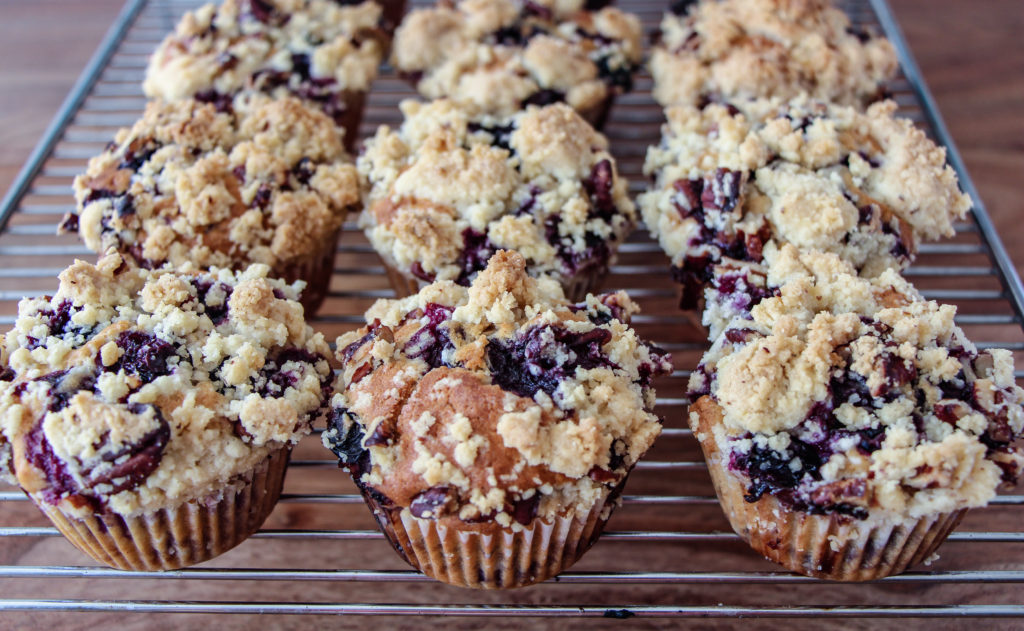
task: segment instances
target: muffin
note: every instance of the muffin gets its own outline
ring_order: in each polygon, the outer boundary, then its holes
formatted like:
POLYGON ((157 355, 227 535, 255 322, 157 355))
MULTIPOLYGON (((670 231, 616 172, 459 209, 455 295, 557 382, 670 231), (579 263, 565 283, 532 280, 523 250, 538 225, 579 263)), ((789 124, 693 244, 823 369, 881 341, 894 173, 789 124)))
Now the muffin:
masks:
POLYGON ((736 319, 723 331, 690 379, 690 424, 703 449, 720 502, 734 530, 759 553, 793 571, 821 578, 849 581, 873 580, 897 573, 930 557, 968 509, 989 503, 1001 483, 1016 481, 1024 458, 1011 445, 1024 429, 1024 391, 1015 384, 1012 354, 1005 350, 978 350, 954 323, 955 308, 926 301, 892 269, 866 280, 832 254, 798 253, 791 247, 773 265, 773 274, 787 279, 776 295, 754 306, 751 320, 736 319))
MULTIPOLYGON (((787 242, 801 249, 834 252, 868 278, 888 268, 903 270, 913 259, 920 240, 953 235, 953 221, 963 217, 971 205, 968 197, 960 192, 954 171, 945 164, 945 152, 909 121, 894 117, 896 103, 889 101, 874 104, 865 112, 800 97, 791 101, 759 100, 734 105, 710 104, 703 108, 669 107, 661 143, 648 149, 644 170, 655 182, 638 200, 645 223, 672 261, 674 278, 683 286, 681 305, 688 310, 697 307, 704 287, 721 282, 721 274, 733 274, 756 287, 761 280, 764 254, 787 242)), ((729 321, 729 312, 716 317, 719 325, 729 321)))
POLYGON ((672 12, 665 14, 660 26, 659 41, 653 49, 650 65, 655 84, 652 95, 664 106, 681 105, 699 106, 708 102, 730 102, 755 98, 777 97, 788 99, 804 93, 824 101, 860 107, 882 97, 884 83, 895 76, 898 66, 895 50, 888 40, 851 25, 846 15, 827 0, 706 0, 699 2, 677 2, 672 12))
POLYGON ((348 211, 359 207, 358 172, 348 159, 328 117, 291 97, 276 99, 256 95, 228 112, 218 112, 213 105, 187 100, 171 103, 149 103, 143 117, 130 129, 122 129, 104 152, 90 161, 86 173, 74 179, 77 208, 62 223, 63 231, 77 231, 91 250, 101 253, 113 247, 135 264, 147 268, 191 262, 200 267, 224 267, 241 270, 256 262, 271 266, 272 275, 290 282, 300 279, 308 284, 301 300, 311 316, 327 293, 340 228, 348 211))
MULTIPOLYGON (((301 98, 325 112, 343 131, 349 149, 355 145, 366 96, 385 52, 387 36, 381 31, 381 7, 374 2, 342 3, 326 0, 226 0, 220 5, 209 4, 185 14, 172 34, 168 35, 150 58, 143 89, 147 97, 169 101, 192 99, 215 104, 221 112, 229 110, 236 95, 257 92, 277 97, 288 95, 301 98)), ((402 5, 389 9, 401 15, 402 5)))
POLYGON ((114 251, 92 265, 78 260, 62 273, 56 296, 22 300, 16 325, 3 339, 10 366, 0 400, 0 424, 6 472, 74 545, 97 561, 117 568, 148 571, 173 569, 209 560, 242 542, 259 527, 273 508, 280 493, 291 446, 310 431, 310 423, 323 413, 330 396, 329 350, 323 338, 304 323, 297 287, 268 277, 268 266, 255 264, 242 273, 216 268, 205 271, 144 270, 130 265, 114 251))
POLYGON ((431 281, 448 279, 466 287, 498 249, 516 250, 525 257, 530 275, 549 275, 560 282, 571 300, 577 301, 596 288, 615 259, 617 249, 635 225, 635 209, 627 194, 628 183, 619 176, 606 139, 565 104, 529 108, 513 116, 495 117, 479 113, 446 99, 426 104, 407 100, 400 105, 406 120, 397 131, 383 125, 367 142, 357 162, 363 190, 364 211, 359 223, 386 266, 398 296, 409 296, 431 281))
POLYGON ((509 116, 530 105, 546 105, 563 101, 575 109, 589 122, 600 130, 616 95, 632 90, 633 78, 643 59, 642 28, 638 18, 614 8, 587 9, 604 4, 574 0, 467 0, 438 3, 437 7, 412 11, 397 30, 391 57, 392 64, 428 99, 450 98, 498 116, 509 116))
POLYGON ((497 253, 468 289, 442 280, 403 300, 380 300, 365 314, 369 325, 337 339, 338 359, 342 364, 323 442, 348 468, 389 541, 407 562, 430 577, 455 585, 479 588, 511 588, 542 581, 570 567, 599 537, 628 474, 660 432, 661 422, 651 411, 655 402, 651 379, 672 369, 667 355, 639 339, 627 322, 637 308, 624 293, 588 296, 584 303, 569 304, 554 281, 528 277, 522 255, 504 251, 497 253))

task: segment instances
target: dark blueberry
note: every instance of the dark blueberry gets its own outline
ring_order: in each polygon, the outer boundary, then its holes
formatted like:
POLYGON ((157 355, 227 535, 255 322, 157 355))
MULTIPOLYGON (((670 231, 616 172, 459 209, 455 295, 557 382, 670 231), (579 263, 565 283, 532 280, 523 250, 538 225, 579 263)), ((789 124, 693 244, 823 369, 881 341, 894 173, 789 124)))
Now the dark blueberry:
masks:
POLYGON ((725 331, 725 338, 730 342, 737 344, 745 344, 758 334, 755 330, 743 328, 745 329, 729 329, 725 331))
POLYGON ((972 403, 974 398, 973 385, 967 382, 965 373, 962 369, 955 378, 951 380, 940 382, 938 386, 944 398, 957 400, 972 403))
POLYGON ((466 129, 470 133, 478 133, 480 132, 488 134, 491 138, 490 144, 495 147, 498 147, 512 152, 511 144, 511 137, 515 130, 515 124, 488 126, 474 122, 469 122, 466 129))
POLYGON ((592 201, 592 210, 591 215, 598 217, 609 223, 618 211, 615 205, 613 196, 614 170, 610 160, 606 159, 595 164, 589 177, 585 179, 583 183, 592 201))
POLYGON ((817 473, 823 461, 820 450, 795 438, 791 438, 788 457, 772 449, 753 443, 746 455, 736 452, 731 456, 730 467, 747 475, 752 480, 745 496, 747 502, 757 502, 765 492, 776 496, 781 492, 791 490, 798 485, 805 476, 817 477, 817 473), (800 459, 800 467, 794 470, 790 465, 791 460, 795 457, 800 459))
POLYGON ((846 402, 858 407, 871 407, 873 403, 873 398, 863 376, 853 371, 842 371, 837 375, 833 375, 830 382, 830 390, 833 397, 834 407, 839 407, 846 402))
POLYGON ((343 348, 340 353, 339 359, 342 364, 347 364, 354 355, 356 351, 376 336, 375 331, 371 330, 354 342, 351 343, 343 348))
POLYGON ((77 214, 73 213, 66 213, 58 227, 58 234, 71 233, 76 233, 79 229, 79 218, 77 214))
POLYGON ((553 15, 551 9, 532 0, 525 0, 523 8, 523 14, 535 16, 544 20, 549 20, 553 19, 553 15))
POLYGON ((449 365, 444 360, 444 355, 454 349, 446 326, 441 326, 450 321, 453 309, 449 307, 435 303, 427 303, 425 310, 425 316, 428 322, 412 335, 404 346, 403 351, 409 357, 423 360, 432 368, 449 365))
POLYGON ((462 233, 464 244, 458 259, 457 264, 460 270, 459 276, 455 279, 456 283, 463 286, 468 286, 479 271, 485 269, 490 258, 498 251, 498 247, 491 242, 485 233, 478 232, 471 228, 466 228, 462 233))
POLYGON ((53 505, 59 502, 63 496, 75 492, 78 488, 66 465, 54 452, 43 431, 42 422, 39 422, 27 435, 25 441, 25 457, 33 466, 43 472, 44 476, 49 484, 42 492, 42 498, 53 505))
POLYGON ((628 450, 626 443, 620 439, 615 439, 610 449, 608 469, 612 471, 616 471, 623 467, 628 450))
POLYGON ((292 53, 291 56, 293 71, 297 76, 304 80, 310 79, 310 60, 309 55, 302 53, 292 53))
POLYGON ((670 10, 674 15, 681 16, 686 14, 691 6, 697 2, 697 0, 674 0, 670 5, 670 10))
POLYGON ((529 192, 529 196, 514 213, 516 217, 522 216, 528 214, 534 213, 537 205, 537 197, 541 192, 539 188, 535 186, 532 186, 529 192))
POLYGON ((540 499, 540 495, 536 493, 529 498, 516 500, 512 503, 511 514, 514 520, 520 524, 525 526, 529 524, 533 521, 537 514, 540 499))
POLYGON ((214 286, 213 282, 204 278, 193 280, 193 284, 196 288, 198 301, 204 305, 204 312, 210 319, 215 326, 222 324, 227 317, 229 309, 229 300, 233 290, 229 285, 222 283, 217 283, 216 285, 219 291, 224 297, 222 303, 215 305, 210 305, 207 301, 207 296, 209 292, 214 286))
POLYGON ((121 195, 121 193, 105 188, 98 189, 92 189, 86 197, 85 202, 87 203, 103 199, 107 199, 121 195))
POLYGON ((299 161, 292 169, 292 173, 298 182, 304 186, 308 185, 316 170, 316 167, 312 164, 312 160, 308 157, 302 157, 299 161))
POLYGON ((862 451, 868 454, 872 453, 880 449, 885 439, 886 434, 884 426, 875 428, 867 428, 856 432, 861 437, 858 446, 862 451))
POLYGON ((584 233, 584 246, 582 250, 578 249, 570 236, 563 237, 560 233, 561 215, 557 214, 548 217, 545 221, 545 234, 548 241, 555 248, 556 254, 562 263, 563 273, 567 276, 572 276, 584 271, 598 271, 606 267, 611 256, 611 251, 606 241, 597 234, 590 232, 584 233))
POLYGON ((503 389, 525 397, 533 397, 540 389, 552 395, 562 381, 574 375, 577 368, 591 369, 599 367, 618 368, 600 348, 611 339, 611 332, 605 329, 597 328, 585 333, 577 333, 548 325, 531 327, 519 336, 506 340, 492 339, 487 346, 487 354, 493 382, 503 389))
POLYGON ((882 359, 888 388, 898 388, 905 385, 912 384, 917 378, 917 370, 915 365, 901 357, 891 353, 886 353, 882 359))
POLYGON ((336 432, 328 435, 328 447, 338 456, 340 465, 350 467, 354 476, 358 478, 361 473, 368 469, 369 459, 369 453, 363 446, 364 433, 361 426, 346 408, 334 408, 327 419, 327 431, 336 430, 336 432))
MULTIPOLYGON (((125 152, 123 157, 123 161, 119 164, 118 169, 125 169, 133 171, 138 171, 145 162, 156 152, 160 146, 153 141, 143 142, 142 148, 135 149, 130 146, 125 152)), ((136 144, 133 141, 132 145, 136 144)))
POLYGON ((619 89, 623 92, 630 92, 633 88, 633 76, 634 68, 628 64, 620 64, 613 68, 611 65, 611 56, 607 55, 598 59, 596 63, 599 76, 609 85, 619 89))
POLYGON ((196 92, 193 97, 196 101, 213 105, 218 113, 231 113, 233 110, 233 97, 229 94, 221 93, 213 89, 196 92))
POLYGON ((846 33, 854 36, 862 43, 867 43, 871 38, 871 34, 866 29, 853 25, 846 26, 846 33))
POLYGON ((50 387, 49 391, 50 401, 48 407, 49 412, 56 412, 66 407, 71 398, 80 391, 92 391, 95 386, 95 375, 78 371, 71 372, 67 370, 53 372, 33 380, 49 383, 50 387))
POLYGON ((420 493, 411 501, 409 509, 415 518, 438 518, 448 512, 457 500, 457 493, 454 488, 447 486, 435 486, 420 493))
POLYGON ((127 373, 136 375, 144 383, 152 382, 155 378, 172 373, 173 368, 168 366, 168 360, 176 355, 176 350, 173 345, 157 337, 141 331, 131 330, 120 333, 116 341, 117 345, 123 352, 121 358, 112 366, 107 369, 113 371, 123 370, 127 373))
POLYGON ((281 14, 274 5, 266 0, 249 0, 249 14, 255 19, 267 25, 280 26, 287 22, 290 16, 281 14))
POLYGON ((293 370, 283 368, 288 363, 293 362, 313 366, 323 357, 300 348, 291 347, 279 351, 268 357, 256 380, 254 389, 261 397, 281 397, 288 387, 292 387, 297 383, 299 376, 293 370))
POLYGON ((267 184, 263 182, 258 188, 250 205, 251 208, 265 209, 270 201, 272 194, 272 188, 267 184))
POLYGON ((564 93, 555 90, 547 89, 541 89, 534 93, 523 101, 521 105, 524 108, 530 105, 545 106, 564 101, 565 97, 564 93))

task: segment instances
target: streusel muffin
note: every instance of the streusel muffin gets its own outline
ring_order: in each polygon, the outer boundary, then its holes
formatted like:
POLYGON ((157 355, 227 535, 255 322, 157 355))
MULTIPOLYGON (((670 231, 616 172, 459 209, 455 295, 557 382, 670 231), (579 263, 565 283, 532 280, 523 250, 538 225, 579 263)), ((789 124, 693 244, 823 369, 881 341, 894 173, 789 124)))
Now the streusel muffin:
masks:
POLYGON ((323 441, 349 469, 390 542, 409 563, 427 575, 450 584, 481 588, 517 587, 545 580, 572 565, 599 537, 628 474, 661 431, 659 419, 651 412, 655 401, 651 379, 672 369, 667 355, 639 339, 627 322, 637 308, 624 293, 588 296, 584 303, 569 304, 554 281, 528 277, 522 255, 499 251, 468 289, 442 280, 403 300, 381 300, 367 312, 368 326, 338 338, 338 358, 342 364, 323 441))
POLYGON ((498 249, 516 250, 526 258, 530 275, 549 275, 561 282, 569 298, 578 301, 601 282, 623 241, 635 225, 635 209, 627 194, 627 181, 619 176, 605 139, 564 103, 530 109, 505 118, 481 114, 446 99, 426 104, 410 100, 400 104, 406 120, 397 131, 383 125, 367 143, 357 163, 364 190, 364 207, 360 224, 387 267, 398 295, 409 295, 433 280, 451 280, 466 286, 498 249))
POLYGON ((1005 350, 977 350, 954 324, 955 308, 926 301, 892 269, 869 281, 831 254, 798 253, 791 247, 773 264, 774 274, 786 279, 777 296, 766 299, 752 309, 752 320, 735 319, 718 339, 691 378, 690 424, 702 446, 720 500, 733 528, 760 553, 796 572, 837 580, 871 580, 897 573, 928 558, 960 520, 965 510, 989 503, 1001 482, 1015 482, 1024 459, 1012 445, 1024 428, 1024 391, 1015 384, 1012 354, 1005 350))
POLYGON ((500 116, 512 115, 528 105, 543 105, 565 101, 600 130, 616 95, 631 90, 634 76, 642 60, 642 26, 636 17, 611 7, 587 10, 599 4, 577 0, 460 0, 410 12, 396 33, 391 63, 411 80, 423 97, 435 99, 444 97, 471 104, 483 111, 500 116))
POLYGON ((254 262, 270 265, 273 275, 289 282, 300 279, 309 283, 301 299, 311 315, 326 296, 338 237, 345 215, 359 205, 359 180, 328 117, 296 99, 255 96, 227 112, 217 112, 213 105, 190 100, 169 103, 150 102, 143 117, 130 129, 122 129, 103 153, 90 161, 87 172, 74 180, 77 211, 64 219, 63 230, 77 230, 89 248, 100 253, 113 247, 142 267, 153 268, 169 263, 177 266, 190 261, 200 267, 216 266, 242 270, 254 262))
POLYGON ((16 325, 5 337, 11 384, 0 397, 0 429, 11 450, 7 463, 18 484, 74 545, 98 561, 121 569, 166 570, 198 563, 229 550, 256 530, 273 508, 280 492, 291 446, 306 434, 329 400, 331 374, 325 340, 305 324, 296 286, 267 277, 268 267, 257 264, 240 273, 215 268, 207 271, 142 270, 112 251, 94 266, 78 260, 62 273, 56 296, 22 300, 16 325))
POLYGON ((381 8, 376 2, 342 3, 329 0, 226 0, 220 5, 209 4, 187 13, 152 55, 143 86, 147 97, 169 101, 192 99, 214 103, 222 111, 229 110, 236 95, 260 91, 275 97, 289 95, 304 99, 324 111, 344 132, 347 146, 354 147, 367 93, 386 49, 386 35, 380 30, 381 8))
POLYGON ((655 81, 654 96, 663 106, 680 105, 698 106, 711 101, 727 102, 768 97, 792 98, 803 93, 825 101, 862 107, 884 95, 884 83, 895 75, 898 65, 895 51, 888 40, 853 26, 847 16, 828 0, 704 0, 700 2, 675 3, 677 8, 664 16, 660 28, 660 41, 654 48, 651 59, 651 71, 655 81))
MULTIPOLYGON (((638 199, 645 223, 672 260, 673 275, 683 286, 683 308, 695 308, 706 285, 719 283, 723 274, 736 274, 753 286, 758 284, 764 253, 788 242, 801 249, 834 252, 868 277, 890 268, 901 270, 913 260, 919 241, 953 234, 953 223, 970 209, 970 199, 960 192, 955 174, 945 161, 945 152, 908 120, 894 117, 896 103, 889 101, 873 104, 866 112, 800 97, 791 101, 757 100, 740 104, 669 108, 661 142, 648 150, 644 171, 654 178, 653 186, 638 199)), ((718 317, 719 323, 728 322, 728 312, 718 317)))

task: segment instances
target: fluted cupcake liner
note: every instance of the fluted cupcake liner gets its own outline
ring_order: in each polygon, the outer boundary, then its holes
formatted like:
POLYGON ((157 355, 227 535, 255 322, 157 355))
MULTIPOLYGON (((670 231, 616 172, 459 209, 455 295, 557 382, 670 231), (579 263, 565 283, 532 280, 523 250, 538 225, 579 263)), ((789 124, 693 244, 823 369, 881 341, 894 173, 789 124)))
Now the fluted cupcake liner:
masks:
POLYGON ((205 497, 188 501, 178 506, 129 517, 111 513, 81 517, 66 512, 34 496, 29 496, 69 541, 96 561, 118 569, 142 571, 172 570, 200 563, 220 555, 241 543, 259 528, 273 509, 280 495, 291 451, 288 446, 273 452, 252 470, 236 477, 225 488, 205 497))
MULTIPOLYGON (((337 245, 342 229, 339 223, 339 227, 332 238, 326 240, 321 244, 322 252, 309 253, 299 259, 277 267, 272 270, 272 274, 289 283, 299 280, 304 280, 307 284, 300 297, 299 302, 303 305, 304 313, 307 318, 313 317, 322 305, 329 291, 330 282, 334 269, 334 263, 337 245)), ((345 216, 340 221, 344 222, 345 216)))
POLYGON ((798 573, 818 578, 840 581, 869 581, 900 573, 928 559, 959 523, 967 510, 902 519, 887 515, 871 515, 861 520, 837 514, 817 515, 795 510, 766 493, 755 503, 744 500, 749 479, 728 469, 728 459, 720 450, 713 428, 715 421, 707 411, 707 406, 718 404, 704 397, 691 408, 691 424, 703 450, 719 501, 734 531, 755 550, 768 559, 798 573))
POLYGON ((598 539, 617 504, 624 481, 588 510, 581 512, 570 510, 548 522, 537 517, 519 531, 493 522, 466 523, 455 516, 438 520, 417 518, 407 509, 386 507, 364 490, 363 497, 373 512, 380 528, 394 548, 409 564, 427 576, 452 585, 482 589, 504 589, 528 586, 548 579, 571 567, 598 539))
MULTIPOLYGON (((588 293, 597 293, 601 287, 608 270, 600 270, 596 272, 580 274, 569 279, 561 281, 566 298, 573 302, 580 302, 584 300, 588 293)), ((382 258, 382 262, 393 290, 398 298, 408 297, 417 293, 431 282, 408 276, 382 258)))

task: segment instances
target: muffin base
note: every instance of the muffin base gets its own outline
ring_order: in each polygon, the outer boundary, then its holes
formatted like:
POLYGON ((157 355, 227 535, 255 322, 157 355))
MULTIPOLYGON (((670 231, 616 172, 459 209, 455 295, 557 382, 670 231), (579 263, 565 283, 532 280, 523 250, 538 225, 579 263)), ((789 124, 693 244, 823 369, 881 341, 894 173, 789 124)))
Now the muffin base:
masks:
MULTIPOLYGON (((566 298, 573 302, 580 302, 584 300, 588 293, 598 293, 607 272, 605 270, 598 273, 581 274, 561 282, 566 298)), ((426 281, 405 275, 382 258, 382 262, 392 288, 395 292, 397 298, 403 298, 416 294, 424 287, 430 283, 426 281)))
POLYGON ((451 585, 481 589, 505 589, 528 586, 548 579, 571 567, 598 539, 618 502, 625 479, 603 499, 586 512, 569 511, 549 521, 536 519, 518 531, 493 522, 467 523, 457 518, 425 519, 414 517, 408 509, 384 506, 366 490, 362 490, 364 499, 373 512, 381 530, 400 556, 413 567, 427 576, 451 585))
POLYGON ((241 543, 259 528, 273 509, 280 495, 291 449, 284 446, 272 453, 252 470, 237 477, 223 489, 203 498, 191 500, 175 507, 129 517, 111 513, 80 518, 30 495, 34 502, 72 544, 95 560, 112 567, 124 570, 147 571, 172 570, 196 564, 216 557, 241 543))
POLYGON ((382 7, 382 27, 389 35, 393 35, 395 30, 400 23, 406 10, 406 0, 376 0, 374 1, 382 7))
POLYGON ((719 501, 734 531, 755 550, 768 559, 798 573, 818 578, 841 581, 869 581, 900 573, 930 557, 962 519, 966 510, 904 519, 870 516, 864 521, 836 514, 816 515, 794 510, 768 494, 754 503, 744 500, 748 479, 728 469, 728 459, 720 450, 713 428, 722 421, 721 407, 708 396, 704 396, 690 407, 690 424, 703 450, 719 501))
POLYGON ((347 151, 353 152, 359 140, 359 130, 365 109, 366 97, 366 91, 346 90, 339 95, 344 105, 344 109, 340 116, 335 119, 337 125, 344 130, 343 142, 347 151))
POLYGON ((300 297, 299 302, 303 305, 304 313, 307 318, 314 316, 321 306, 329 291, 330 280, 333 274, 335 256, 337 249, 337 244, 342 230, 340 226, 331 239, 326 239, 322 245, 322 251, 310 254, 297 260, 284 264, 279 265, 272 270, 272 274, 288 283, 303 279, 307 284, 300 297))

